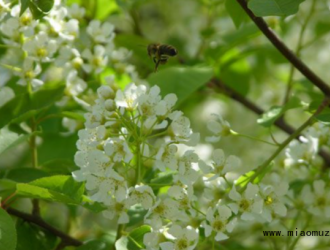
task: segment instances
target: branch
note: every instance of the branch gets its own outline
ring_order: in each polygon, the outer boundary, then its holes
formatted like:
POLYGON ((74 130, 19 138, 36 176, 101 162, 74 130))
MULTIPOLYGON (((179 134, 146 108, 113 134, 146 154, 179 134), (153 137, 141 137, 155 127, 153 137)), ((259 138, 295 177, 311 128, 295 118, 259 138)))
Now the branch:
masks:
POLYGON ((20 218, 26 221, 34 224, 44 229, 45 229, 60 238, 61 238, 62 242, 61 244, 65 244, 67 246, 79 246, 83 244, 81 241, 77 240, 66 234, 62 232, 45 222, 41 217, 25 213, 12 208, 7 208, 6 211, 10 214, 20 218))
MULTIPOLYGON (((214 85, 224 94, 240 103, 244 106, 258 115, 262 115, 265 111, 237 92, 226 85, 219 79, 213 78, 209 83, 214 85)), ((290 135, 294 134, 296 130, 284 121, 283 117, 280 117, 280 118, 276 120, 274 124, 283 131, 290 135)), ((326 152, 324 150, 320 149, 318 153, 324 160, 326 164, 327 167, 330 167, 330 155, 326 152)), ((301 135, 297 135, 296 138, 297 140, 301 141, 300 136, 301 135)))
POLYGON ((246 0, 235 0, 240 4, 244 10, 250 17, 252 20, 258 27, 261 31, 279 51, 281 53, 291 62, 293 66, 299 70, 302 74, 316 86, 327 96, 330 97, 330 87, 320 78, 305 64, 285 45, 268 26, 264 20, 260 17, 256 17, 250 9, 248 8, 246 0))

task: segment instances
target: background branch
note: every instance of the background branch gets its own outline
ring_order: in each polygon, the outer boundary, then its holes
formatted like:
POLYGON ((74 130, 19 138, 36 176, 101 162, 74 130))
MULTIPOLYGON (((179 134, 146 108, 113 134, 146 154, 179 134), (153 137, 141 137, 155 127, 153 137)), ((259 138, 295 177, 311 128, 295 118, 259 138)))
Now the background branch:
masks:
POLYGON ((296 68, 309 80, 323 92, 326 96, 330 97, 330 87, 318 76, 288 48, 276 35, 268 26, 264 19, 260 17, 255 16, 252 11, 248 8, 246 0, 235 0, 240 4, 244 10, 261 31, 279 51, 282 55, 286 57, 294 66, 296 68))
MULTIPOLYGON (((224 94, 240 103, 244 106, 258 115, 262 115, 265 111, 249 100, 231 88, 229 87, 223 82, 220 79, 214 78, 212 79, 211 79, 210 83, 214 85, 224 94)), ((280 118, 275 121, 274 124, 275 125, 283 131, 290 135, 295 133, 296 129, 286 123, 282 116, 280 118)), ((330 156, 327 152, 322 149, 320 149, 318 153, 324 160, 327 168, 330 168, 330 156)), ((295 138, 300 141, 300 135, 299 135, 295 138)))
POLYGON ((60 238, 61 238, 62 242, 61 244, 63 245, 70 246, 79 246, 83 244, 82 242, 76 239, 75 239, 68 235, 60 231, 47 223, 40 217, 35 215, 31 215, 17 210, 12 208, 7 208, 6 211, 10 214, 20 218, 30 223, 32 223, 44 229, 45 229, 60 238))

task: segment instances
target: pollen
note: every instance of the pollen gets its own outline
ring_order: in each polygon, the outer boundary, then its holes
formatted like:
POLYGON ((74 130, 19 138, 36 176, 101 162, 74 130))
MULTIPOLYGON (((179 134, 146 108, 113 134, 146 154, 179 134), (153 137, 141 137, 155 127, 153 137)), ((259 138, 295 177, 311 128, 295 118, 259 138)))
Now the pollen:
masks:
POLYGON ((43 58, 47 56, 47 50, 44 48, 39 48, 36 53, 39 58, 43 58))
POLYGON ((217 230, 218 232, 223 230, 225 225, 222 221, 218 220, 215 220, 212 225, 212 226, 216 232, 217 230))
POLYGON ((24 15, 20 17, 20 23, 24 26, 28 26, 30 25, 32 21, 32 17, 28 15, 24 15))
POLYGON ((239 203, 240 210, 241 209, 244 211, 248 210, 250 206, 250 204, 248 200, 245 199, 243 200, 239 203))
POLYGON ((265 204, 267 205, 271 205, 274 201, 272 197, 268 196, 264 199, 265 204))
POLYGON ((25 79, 33 79, 34 77, 34 72, 31 70, 26 72, 25 73, 24 75, 25 79))
POLYGON ((179 239, 176 245, 177 245, 177 249, 180 250, 178 249, 182 250, 180 249, 184 250, 188 248, 189 244, 188 245, 187 239, 183 238, 181 239, 179 239))

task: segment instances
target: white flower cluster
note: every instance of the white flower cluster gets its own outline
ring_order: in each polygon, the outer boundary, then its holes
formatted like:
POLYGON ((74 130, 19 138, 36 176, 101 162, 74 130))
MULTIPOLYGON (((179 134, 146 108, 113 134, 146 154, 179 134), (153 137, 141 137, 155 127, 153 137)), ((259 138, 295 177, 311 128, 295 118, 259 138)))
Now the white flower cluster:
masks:
MULTIPOLYGON (((287 208, 284 202, 284 196, 288 193, 289 184, 275 176, 269 181, 256 184, 249 183, 242 192, 237 191, 235 184, 227 179, 228 175, 241 167, 241 160, 236 156, 231 155, 226 157, 222 149, 214 149, 210 161, 202 161, 193 148, 199 141, 199 134, 192 132, 189 119, 181 112, 172 110, 177 99, 173 93, 161 98, 158 85, 148 89, 143 85, 130 84, 122 91, 113 86, 103 86, 98 89, 98 98, 85 116, 86 120, 85 129, 79 131, 78 150, 75 156, 75 162, 80 169, 72 173, 76 181, 85 181, 92 200, 105 204, 107 208, 102 214, 109 219, 117 218, 119 224, 125 224, 129 222, 128 210, 136 208, 147 210, 143 221, 153 229, 144 236, 144 244, 148 250, 163 249, 195 249, 198 243, 199 228, 203 226, 206 237, 211 237, 217 241, 227 239, 229 234, 240 221, 252 222, 257 221, 270 222, 287 214, 287 208), (157 188, 157 177, 162 177, 171 175, 170 183, 164 184, 161 189, 157 188), (204 192, 195 193, 195 185, 200 179, 204 183, 204 192), (146 171, 153 172, 154 179, 146 178, 146 171), (183 151, 181 145, 186 145, 183 151)), ((218 118, 218 122, 224 119, 218 118)))
MULTIPOLYGON (((121 48, 117 49, 113 42, 115 36, 114 27, 111 23, 107 22, 102 23, 98 20, 91 20, 86 26, 83 21, 85 14, 85 9, 75 4, 69 7, 62 6, 59 1, 55 1, 55 5, 47 15, 39 20, 34 19, 28 8, 20 17, 20 5, 16 5, 11 8, 1 0, 0 5, 0 18, 1 20, 0 31, 2 35, 2 42, 7 49, 5 54, 1 60, 1 65, 9 69, 8 74, 18 76, 17 85, 26 86, 29 91, 37 91, 44 83, 50 79, 64 80, 66 84, 65 96, 62 101, 57 104, 64 106, 71 97, 79 104, 85 103, 80 100, 82 95, 89 90, 88 82, 100 81, 99 75, 108 67, 113 68, 117 73, 119 67, 121 73, 126 75, 134 82, 142 83, 135 70, 134 66, 124 63, 130 55, 128 50, 121 48)), ((109 79, 114 78, 114 75, 108 77, 109 79)))

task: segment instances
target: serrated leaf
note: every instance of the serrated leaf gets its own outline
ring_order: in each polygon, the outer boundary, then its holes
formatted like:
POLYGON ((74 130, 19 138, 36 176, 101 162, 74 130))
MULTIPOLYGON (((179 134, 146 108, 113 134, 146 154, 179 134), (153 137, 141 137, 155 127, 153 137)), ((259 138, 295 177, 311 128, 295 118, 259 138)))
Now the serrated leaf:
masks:
POLYGON ((0 249, 7 250, 16 250, 17 238, 15 227, 13 221, 6 211, 4 209, 0 208, 0 249))
POLYGON ((296 97, 292 97, 289 101, 288 103, 283 106, 274 106, 270 108, 271 109, 267 111, 262 115, 263 116, 256 121, 261 125, 265 127, 269 127, 280 117, 287 111, 291 109, 294 109, 302 106, 300 99, 296 97))
POLYGON ((12 180, 18 183, 26 183, 31 182, 37 179, 43 178, 48 176, 48 174, 42 170, 33 168, 17 168, 15 169, 11 169, 5 172, 5 178, 12 180))
POLYGON ((251 0, 249 1, 248 2, 248 7, 255 15, 260 17, 263 16, 286 16, 294 14, 298 12, 299 6, 304 0, 251 0))
POLYGON ((20 16, 24 13, 29 6, 30 0, 20 0, 20 16))
POLYGON ((4 127, 7 124, 11 122, 20 122, 27 119, 31 117, 40 111, 44 108, 54 103, 63 93, 64 88, 63 84, 58 86, 53 86, 46 88, 40 90, 32 94, 25 93, 25 94, 18 95, 10 101, 0 108, 0 113, 1 117, 0 122, 0 128, 4 127))
POLYGON ((184 102, 188 97, 201 87, 205 85, 211 78, 213 75, 212 69, 205 67, 188 67, 184 68, 180 67, 173 67, 164 69, 150 75, 147 80, 152 85, 157 85, 160 87, 162 95, 164 96, 167 94, 173 93, 177 95, 178 99, 177 106, 184 102))
POLYGON ((21 183, 17 184, 17 194, 25 197, 34 198, 63 203, 70 204, 80 205, 83 198, 84 188, 83 183, 75 182, 71 176, 53 176, 51 177, 47 177, 36 180, 27 184, 21 183))

